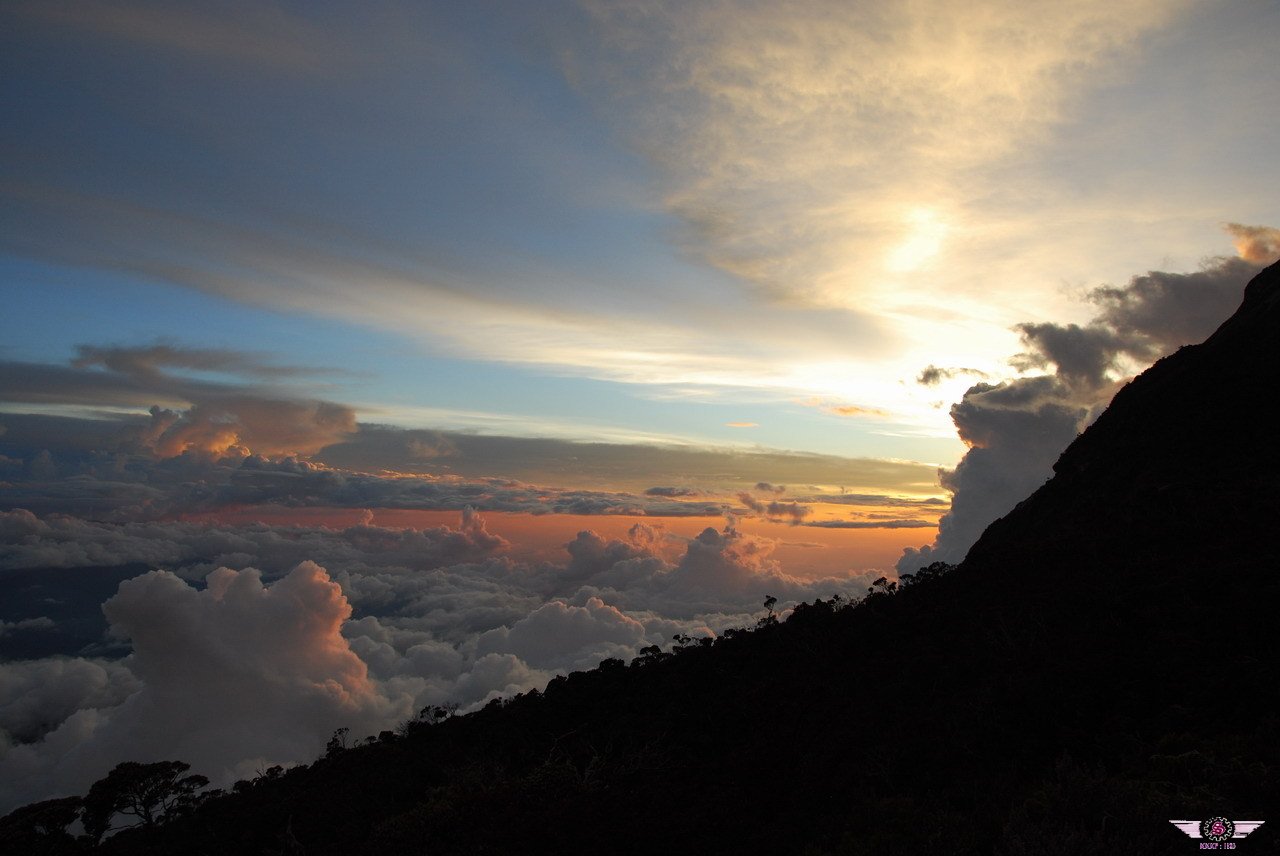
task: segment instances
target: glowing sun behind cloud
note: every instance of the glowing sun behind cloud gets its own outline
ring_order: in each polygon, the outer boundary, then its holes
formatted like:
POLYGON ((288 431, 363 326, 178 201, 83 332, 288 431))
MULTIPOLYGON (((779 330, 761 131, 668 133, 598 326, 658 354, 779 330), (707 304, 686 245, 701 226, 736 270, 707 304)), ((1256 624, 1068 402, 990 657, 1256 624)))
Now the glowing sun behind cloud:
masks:
POLYGON ((887 259, 886 266, 889 271, 896 273, 907 273, 916 271, 924 267, 938 255, 949 230, 948 225, 935 210, 927 208, 916 208, 910 212, 907 218, 907 233, 904 240, 891 249, 887 259))

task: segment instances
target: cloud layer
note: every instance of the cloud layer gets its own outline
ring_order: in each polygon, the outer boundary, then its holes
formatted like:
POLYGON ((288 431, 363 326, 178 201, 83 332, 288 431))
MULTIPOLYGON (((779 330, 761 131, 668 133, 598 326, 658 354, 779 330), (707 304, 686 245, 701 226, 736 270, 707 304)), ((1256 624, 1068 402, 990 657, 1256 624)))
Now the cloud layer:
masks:
POLYGON ((320 527, 220 526, 177 522, 110 524, 63 516, 41 518, 20 510, 0 513, 0 542, 6 567, 61 566, 61 585, 76 586, 75 568, 136 562, 160 569, 124 581, 102 607, 114 638, 127 642, 128 657, 115 661, 76 656, 0 664, 0 810, 47 795, 80 791, 118 761, 181 757, 222 785, 272 764, 310 761, 339 726, 359 736, 394 727, 425 705, 455 702, 465 706, 544 685, 554 674, 593 666, 605 657, 632 658, 642 646, 668 643, 674 634, 706 635, 755 622, 767 595, 782 603, 865 591, 872 574, 804 581, 787 575, 770 556, 775 542, 738 532, 732 525, 683 540, 638 523, 621 539, 582 530, 567 546, 567 561, 525 564, 503 557, 507 542, 488 533, 480 514, 464 512, 457 527, 400 530, 364 525, 335 530, 320 527))

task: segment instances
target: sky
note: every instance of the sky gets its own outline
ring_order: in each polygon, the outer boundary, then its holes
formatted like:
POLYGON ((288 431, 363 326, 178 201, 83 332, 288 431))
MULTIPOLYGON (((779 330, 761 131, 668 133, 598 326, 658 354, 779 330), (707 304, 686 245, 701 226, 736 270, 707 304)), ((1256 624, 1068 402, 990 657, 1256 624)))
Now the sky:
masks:
POLYGON ((381 728, 427 703, 475 704, 671 637, 753 623, 767 594, 782 602, 861 593, 872 579, 961 558, 983 529, 1051 475, 1051 463, 1127 378, 1175 348, 1201 340, 1235 309, 1247 279, 1280 254, 1278 6, 1257 0, 947 2, 564 0, 465 3, 81 2, 11 0, 0 14, 0 585, 11 593, 0 621, 0 761, 2 806, 82 786, 115 758, 185 752, 221 781, 266 762, 306 762, 338 725, 381 728), (306 719, 288 743, 268 723, 306 719), (236 709, 210 688, 241 682, 236 709), (175 714, 192 724, 184 734, 160 724, 175 714))

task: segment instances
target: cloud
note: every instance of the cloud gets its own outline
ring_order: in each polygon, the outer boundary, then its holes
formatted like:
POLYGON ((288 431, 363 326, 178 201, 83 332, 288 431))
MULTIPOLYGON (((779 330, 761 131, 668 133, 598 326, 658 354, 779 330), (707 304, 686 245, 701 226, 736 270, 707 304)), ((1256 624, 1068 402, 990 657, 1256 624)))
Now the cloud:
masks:
POLYGON ((916 498, 887 496, 876 494, 854 493, 845 492, 837 495, 814 495, 797 497, 797 501, 843 505, 874 506, 889 508, 910 508, 925 511, 948 506, 950 501, 936 497, 916 498))
POLYGON ((945 379, 950 379, 962 375, 972 375, 985 378, 987 374, 980 370, 972 368, 942 368, 929 364, 916 378, 917 383, 926 386, 935 386, 945 379))
POLYGON ((508 541, 487 531, 482 515, 464 509, 458 528, 386 528, 363 524, 336 530, 317 526, 228 526, 183 522, 160 522, 113 524, 60 515, 41 519, 24 509, 0 513, 0 568, 102 566, 142 562, 156 567, 208 569, 218 564, 257 563, 259 567, 277 574, 308 558, 355 569, 375 564, 422 570, 486 558, 509 548, 508 541))
POLYGON ((272 586, 264 586, 257 570, 216 569, 201 591, 168 572, 152 572, 120 584, 119 592, 102 606, 115 632, 131 640, 133 652, 126 665, 142 686, 114 707, 80 707, 39 741, 11 746, 0 761, 3 805, 52 793, 79 792, 121 760, 184 759, 222 784, 263 763, 299 762, 314 759, 335 727, 350 726, 358 733, 383 727, 411 711, 411 699, 383 696, 339 629, 352 612, 340 588, 313 562, 301 563, 272 586))
POLYGON ((889 417, 889 413, 883 409, 856 405, 841 404, 827 399, 811 398, 797 402, 804 406, 816 408, 833 415, 844 417, 889 417))
POLYGON ((170 56, 189 60, 193 55, 212 60, 263 67, 275 71, 316 73, 331 68, 338 59, 349 58, 347 48, 299 16, 290 15, 279 8, 236 2, 214 14, 196 7, 187 8, 151 3, 118 3, 103 7, 83 8, 77 4, 57 1, 19 3, 15 11, 31 19, 86 31, 124 43, 165 50, 170 56))
POLYGON ((53 620, 44 616, 14 621, 6 621, 0 620, 0 638, 10 634, 31 631, 49 630, 55 627, 53 620))
POLYGON ((126 663, 118 661, 63 658, 46 658, 38 660, 14 661, 0 664, 0 745, 34 742, 81 709, 99 710, 118 706, 142 686, 126 663))
POLYGON ((273 364, 266 355, 227 349, 193 349, 161 342, 149 346, 135 347, 117 346, 103 347, 87 345, 77 345, 77 356, 70 364, 75 368, 102 367, 121 374, 139 376, 159 381, 165 379, 162 369, 174 368, 266 378, 291 378, 310 375, 342 373, 339 369, 280 365, 273 364))
MULTIPOLYGON (((263 217, 279 200, 257 199, 261 205, 232 211, 199 211, 202 200, 185 188, 167 188, 168 198, 139 200, 115 186, 100 196, 41 176, 7 181, 5 191, 20 216, 7 238, 25 256, 183 287, 252 305, 325 316, 410 336, 455 353, 489 361, 553 367, 570 375, 649 385, 672 384, 719 394, 734 388, 796 393, 797 340, 826 355, 867 356, 891 339, 885 328, 868 314, 845 313, 840 319, 802 306, 772 311, 766 330, 752 341, 753 357, 745 359, 725 344, 739 343, 742 324, 756 323, 754 307, 733 303, 683 316, 657 312, 620 312, 616 289, 599 287, 599 276, 617 277, 617 272, 541 275, 533 288, 529 283, 530 260, 514 252, 469 272, 456 272, 457 252, 440 247, 424 256, 420 240, 406 236, 399 242, 365 233, 367 222, 343 223, 338 239, 307 210, 263 228, 246 228, 244 220, 263 217), (633 349, 619 351, 619 340, 635 343, 633 349)), ((108 165, 132 171, 140 185, 157 181, 150 162, 119 163, 118 153, 94 152, 108 165)), ((228 127, 244 121, 235 86, 215 93, 228 127)), ((633 286, 648 293, 653 307, 674 296, 650 278, 633 286)), ((164 106, 164 112, 177 112, 181 128, 190 115, 185 104, 164 106)), ((384 145, 385 136, 363 141, 371 151, 384 145)), ((324 212, 340 223, 350 212, 329 209, 324 212)), ((251 200, 262 188, 245 186, 239 189, 251 200)), ((333 204, 329 197, 314 201, 319 207, 333 204)), ((423 74, 439 73, 432 65, 423 74)))
POLYGON ((1225 228, 1234 240, 1236 251, 1244 261, 1259 265, 1268 265, 1280 259, 1280 229, 1264 226, 1252 226, 1235 223, 1228 223, 1225 228))
POLYGON ((737 428, 752 428, 759 427, 758 423, 747 421, 734 421, 725 423, 726 427, 737 428))
MULTIPOLYGON (((1102 287, 1092 291, 1088 299, 1100 307, 1098 322, 1113 330, 1130 351, 1145 349, 1149 355, 1156 356, 1171 352, 1181 345, 1202 341, 1238 306, 1244 284, 1260 270, 1263 263, 1244 258, 1221 258, 1213 260, 1192 273, 1173 273, 1153 271, 1133 278, 1123 287, 1102 287)), ((1263 232, 1275 232, 1267 227, 1248 227, 1263 232)))
POLYGON ((644 625, 596 597, 590 597, 584 606, 572 606, 560 601, 550 601, 510 627, 497 628, 481 635, 475 644, 478 654, 513 653, 533 668, 571 671, 575 669, 592 668, 607 657, 621 655, 628 658, 649 641, 644 625))
POLYGON ((764 482, 762 481, 755 484, 754 489, 761 492, 782 494, 786 491, 786 485, 775 485, 769 482, 764 482))
POLYGON ((630 529, 627 539, 607 539, 590 530, 581 531, 566 547, 571 559, 564 575, 557 574, 553 585, 557 593, 563 592, 566 583, 572 583, 573 589, 589 580, 599 584, 603 574, 611 574, 607 584, 626 586, 626 573, 620 576, 616 570, 622 565, 627 571, 651 574, 666 565, 657 557, 655 549, 658 536, 654 529, 637 524, 630 529), (656 560, 637 562, 632 560, 656 560))
POLYGON ((955 469, 939 471, 942 486, 953 493, 951 508, 940 520, 934 545, 916 550, 908 547, 897 567, 903 574, 935 561, 959 562, 986 527, 1041 485, 1049 477, 1051 464, 1087 421, 1091 411, 1077 402, 1070 387, 1051 377, 1010 381, 999 385, 977 384, 952 409, 952 418, 961 437, 970 448, 955 469))
POLYGON ((215 382, 165 373, 164 368, 198 369, 280 379, 323 370, 265 365, 257 355, 221 350, 195 350, 159 345, 144 348, 97 348, 83 345, 71 367, 0 360, 0 401, 22 405, 58 405, 74 407, 150 407, 151 419, 145 425, 129 419, 115 440, 117 446, 133 445, 165 458, 189 452, 218 456, 228 453, 312 454, 356 431, 355 412, 347 406, 325 401, 299 399, 250 384, 215 382))
POLYGON ((244 455, 255 453, 267 455, 312 454, 356 430, 355 414, 349 407, 327 402, 300 402, 244 396, 235 396, 196 405, 181 413, 152 407, 152 423, 139 434, 139 440, 161 457, 174 457, 191 452, 219 456, 235 450, 244 455))
MULTIPOLYGON (((1086 296, 1100 311, 1089 324, 1024 323, 1017 326, 1027 351, 1011 360, 1021 370, 1052 368, 1052 373, 972 386, 950 412, 958 434, 970 449, 954 470, 940 470, 940 483, 953 494, 951 509, 941 518, 935 543, 921 548, 907 548, 896 567, 905 574, 933 561, 960 562, 985 528, 1050 478, 1055 458, 1105 407, 1128 369, 1135 369, 1183 345, 1204 339, 1237 307, 1246 282, 1261 269, 1256 263, 1236 258, 1220 258, 1207 261, 1198 272, 1186 273, 1150 272, 1133 278, 1123 287, 1101 286, 1086 296)), ((1249 234, 1268 235, 1272 230, 1252 226, 1249 234)))
POLYGON ((8 487, 0 499, 0 508, 25 508, 41 514, 67 510, 104 519, 133 520, 217 510, 233 505, 315 506, 513 511, 664 516, 721 516, 726 506, 710 497, 750 488, 757 483, 737 473, 801 484, 844 483, 904 494, 933 479, 933 467, 918 463, 755 449, 598 443, 401 429, 362 423, 306 460, 250 454, 240 442, 280 449, 311 446, 348 429, 347 413, 315 404, 258 400, 237 410, 237 421, 224 420, 205 407, 179 413, 156 409, 150 415, 87 419, 19 414, 5 415, 8 431, 0 440, 8 487), (672 485, 696 483, 707 498, 649 491, 660 478, 672 485), (603 483, 620 488, 612 491, 564 486, 603 483))
POLYGON ((938 524, 929 521, 910 519, 886 519, 882 520, 868 520, 862 521, 836 520, 813 521, 802 524, 809 527, 833 529, 891 529, 914 528, 932 528, 938 524))
MULTIPOLYGON (((1024 345, 1030 348, 1029 352, 1017 356, 1010 362, 1021 371, 1055 365, 1057 375, 1070 384, 1096 388, 1105 383, 1108 371, 1114 368, 1115 359, 1128 351, 1126 342, 1112 330, 1100 324, 1093 324, 1083 327, 1075 324, 1061 325, 1050 323, 1023 323, 1016 326, 1024 345)), ((1148 354, 1144 348, 1135 356, 1144 357, 1148 354)))
MULTIPOLYGON (((423 705, 452 702, 474 707, 498 696, 543 686, 554 673, 593 666, 603 657, 630 658, 645 645, 664 644, 677 632, 703 636, 754 623, 766 595, 786 603, 861 592, 877 572, 812 580, 790 577, 771 556, 776 542, 742 533, 731 525, 685 540, 640 523, 618 539, 583 530, 567 546, 566 561, 523 564, 500 555, 506 544, 488 533, 479 515, 466 513, 457 529, 392 530, 364 524, 343 529, 261 525, 222 527, 180 522, 110 524, 63 516, 42 518, 20 511, 0 514, 0 538, 7 564, 96 565, 127 560, 172 568, 126 579, 103 607, 113 638, 128 640, 130 653, 123 661, 62 657, 0 666, 0 800, 0 809, 50 795, 79 792, 118 761, 179 757, 222 784, 269 764, 310 761, 337 726, 360 736, 393 726, 423 705)), ((42 579, 42 591, 53 597, 84 582, 73 569, 42 579)))
POLYGON ((811 513, 812 509, 796 502, 789 502, 771 501, 766 503, 758 501, 749 492, 740 492, 738 496, 739 501, 751 511, 770 520, 786 520, 793 525, 797 525, 807 516, 811 513))
POLYGON ((688 487, 664 486, 654 486, 646 489, 644 492, 646 496, 656 496, 672 498, 691 497, 700 495, 700 491, 694 488, 688 487))
POLYGON ((686 223, 685 248, 778 298, 860 308, 882 273, 922 268, 945 245, 953 212, 963 206, 974 174, 1038 138, 1069 114, 1082 87, 1145 34, 1170 22, 1183 5, 1172 1, 1130 4, 1030 2, 993 4, 981 13, 941 0, 916 4, 804 0, 783 6, 731 2, 626 4, 595 0, 586 4, 601 33, 598 50, 571 53, 570 73, 609 110, 665 175, 665 207, 686 223))

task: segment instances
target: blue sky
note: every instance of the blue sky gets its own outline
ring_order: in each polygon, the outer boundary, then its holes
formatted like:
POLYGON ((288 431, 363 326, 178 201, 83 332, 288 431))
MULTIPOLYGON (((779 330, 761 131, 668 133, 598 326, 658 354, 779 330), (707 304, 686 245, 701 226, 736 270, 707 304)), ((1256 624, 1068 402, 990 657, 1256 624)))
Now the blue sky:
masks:
POLYGON ((1015 322, 1088 319, 1083 290, 1154 269, 1192 269, 1204 257, 1232 252, 1223 222, 1277 223, 1275 67, 1270 51, 1279 13, 1268 3, 991 4, 982 16, 942 3, 914 15, 889 5, 804 3, 784 11, 758 4, 584 3, 537 4, 229 4, 216 12, 200 5, 13 3, 5 9, 3 219, 4 357, 24 361, 66 362, 79 344, 244 349, 287 363, 342 369, 310 380, 312 393, 354 405, 363 421, 589 439, 629 438, 740 444, 953 464, 963 452, 946 412, 976 374, 925 390, 913 380, 926 365, 978 368, 993 379, 1014 376, 1015 322))

